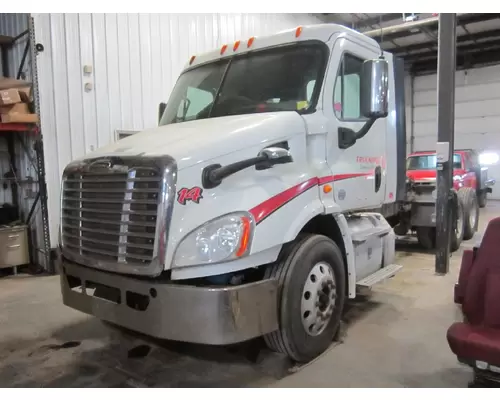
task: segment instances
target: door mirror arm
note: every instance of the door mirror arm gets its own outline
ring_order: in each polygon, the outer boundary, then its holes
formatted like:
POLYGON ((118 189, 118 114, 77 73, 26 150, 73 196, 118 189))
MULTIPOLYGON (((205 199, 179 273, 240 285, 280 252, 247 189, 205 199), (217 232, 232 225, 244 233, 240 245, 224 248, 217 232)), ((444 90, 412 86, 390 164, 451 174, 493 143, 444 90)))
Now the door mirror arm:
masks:
POLYGON ((284 164, 293 162, 293 159, 289 150, 281 147, 269 147, 260 151, 256 158, 255 157, 240 161, 223 166, 216 164, 209 165, 203 169, 202 176, 202 182, 203 188, 208 189, 214 188, 221 184, 224 179, 244 169, 254 166, 256 170, 263 170, 271 168, 275 165, 280 164, 284 164))

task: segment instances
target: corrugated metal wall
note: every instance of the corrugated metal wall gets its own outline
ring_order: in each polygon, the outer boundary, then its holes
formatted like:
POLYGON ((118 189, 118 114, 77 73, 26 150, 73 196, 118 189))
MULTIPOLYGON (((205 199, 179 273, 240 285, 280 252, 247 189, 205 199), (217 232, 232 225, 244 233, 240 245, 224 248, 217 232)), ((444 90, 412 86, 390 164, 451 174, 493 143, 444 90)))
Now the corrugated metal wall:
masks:
MULTIPOLYGON (((13 14, 5 13, 0 15, 0 35, 5 35, 15 37, 28 29, 28 14, 13 14)), ((18 70, 28 38, 28 36, 24 36, 16 41, 13 47, 9 52, 9 56, 8 71, 10 76, 15 78, 17 74, 18 70)), ((31 73, 31 61, 29 57, 26 60, 22 73, 27 77, 29 77, 31 73)), ((5 76, 7 71, 3 71, 0 64, 0 76, 5 76)))
POLYGON ((268 34, 300 25, 320 22, 315 17, 305 14, 34 14, 36 40, 46 48, 37 57, 40 92, 41 122, 44 139, 49 205, 49 215, 52 246, 56 245, 59 207, 60 177, 64 166, 75 158, 115 140, 114 131, 118 129, 137 130, 155 126, 157 122, 157 105, 162 101, 166 101, 179 73, 191 55, 213 49, 226 43, 255 36, 268 34), (84 73, 84 66, 92 67, 92 73, 84 73))
MULTIPOLYGON (((455 143, 455 148, 471 148, 481 151, 485 150, 494 151, 500 154, 500 65, 499 65, 456 72, 455 143)), ((414 124, 413 128, 414 138, 414 150, 421 150, 435 149, 437 138, 437 75, 415 77, 413 95, 414 103, 413 112, 414 124)), ((500 165, 489 166, 489 176, 495 178, 497 183, 494 187, 491 198, 500 199, 500 165)))

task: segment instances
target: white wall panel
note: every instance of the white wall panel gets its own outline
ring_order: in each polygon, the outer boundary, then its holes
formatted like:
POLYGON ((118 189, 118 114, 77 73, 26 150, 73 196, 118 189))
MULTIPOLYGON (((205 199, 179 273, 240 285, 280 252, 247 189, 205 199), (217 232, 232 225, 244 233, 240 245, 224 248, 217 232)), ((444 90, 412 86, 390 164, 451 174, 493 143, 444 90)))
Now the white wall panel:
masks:
MULTIPOLYGON (((500 153, 500 65, 474 69, 466 71, 460 71, 456 72, 455 115, 455 148, 472 148, 480 151, 489 150, 500 153)), ((415 150, 435 149, 437 138, 437 75, 431 75, 415 78, 413 98, 414 96, 414 145, 415 150)), ((489 166, 489 175, 497 180, 498 184, 494 188, 491 198, 500 199, 500 165, 489 166)))
POLYGON ((264 35, 301 25, 321 22, 314 17, 306 14, 34 14, 36 40, 46 48, 37 58, 40 90, 41 122, 44 138, 49 204, 49 215, 52 246, 57 244, 60 185, 61 173, 66 164, 77 157, 114 140, 114 130, 139 130, 155 126, 157 122, 157 105, 162 101, 166 101, 180 72, 191 55, 207 51, 239 39, 245 40, 252 36, 264 35), (82 73, 85 65, 92 66, 93 72, 89 76, 82 73), (92 84, 91 90, 85 90, 85 84, 92 84))

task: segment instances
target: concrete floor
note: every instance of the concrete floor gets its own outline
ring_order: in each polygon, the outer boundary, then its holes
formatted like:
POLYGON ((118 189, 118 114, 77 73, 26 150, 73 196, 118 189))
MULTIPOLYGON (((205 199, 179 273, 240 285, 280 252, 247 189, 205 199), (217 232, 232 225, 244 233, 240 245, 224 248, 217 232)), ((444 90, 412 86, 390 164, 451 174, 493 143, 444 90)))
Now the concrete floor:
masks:
MULTIPOLYGON (((399 246, 398 257, 404 268, 398 275, 376 288, 368 299, 351 303, 344 318, 346 330, 340 343, 335 343, 329 351, 307 366, 293 367, 283 358, 263 350, 258 355, 254 346, 222 348, 165 342, 119 334, 95 319, 61 305, 58 277, 20 275, 0 279, 0 387, 240 387, 244 386, 303 387, 466 387, 472 375, 469 369, 460 365, 449 350, 445 335, 450 324, 461 316, 453 301, 453 286, 456 280, 461 257, 460 250, 451 257, 451 272, 446 276, 435 276, 434 271, 434 258, 432 254, 424 254, 414 243, 404 243, 399 246)), ((491 202, 481 215, 481 231, 490 218, 500 215, 500 203, 491 202)), ((462 248, 472 247, 473 241, 463 243, 462 248)))

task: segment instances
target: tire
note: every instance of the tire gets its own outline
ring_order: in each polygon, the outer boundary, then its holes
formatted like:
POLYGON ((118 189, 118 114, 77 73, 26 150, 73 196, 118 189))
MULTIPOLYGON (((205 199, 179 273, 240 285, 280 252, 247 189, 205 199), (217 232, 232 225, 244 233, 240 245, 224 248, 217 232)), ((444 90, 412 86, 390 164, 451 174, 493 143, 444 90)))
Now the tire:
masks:
POLYGON ((285 354, 291 359, 297 362, 306 363, 320 355, 330 346, 339 327, 346 294, 346 274, 342 253, 336 244, 330 239, 321 235, 306 234, 299 237, 284 248, 277 262, 267 268, 264 277, 277 279, 279 287, 278 292, 278 320, 279 326, 278 330, 264 336, 265 343, 271 350, 285 354), (321 312, 325 320, 313 316, 321 312), (325 299, 328 305, 324 307, 325 299), (323 286, 322 290, 315 289, 323 286))
POLYGON ((483 191, 481 191, 477 198, 479 207, 482 208, 483 208, 486 206, 487 202, 487 193, 484 189, 483 191))
POLYGON ((465 221, 464 214, 464 207, 459 198, 457 202, 458 207, 457 212, 457 224, 456 228, 452 231, 450 251, 454 252, 458 250, 463 240, 464 234, 465 221))
POLYGON ((416 227, 416 229, 417 239, 420 245, 427 250, 431 250, 435 249, 436 237, 436 229, 433 227, 416 227))
POLYGON ((463 240, 467 240, 471 239, 478 230, 479 212, 479 208, 476 193, 472 188, 468 187, 464 187, 458 190, 458 201, 462 202, 463 209, 464 223, 464 227, 463 240))

